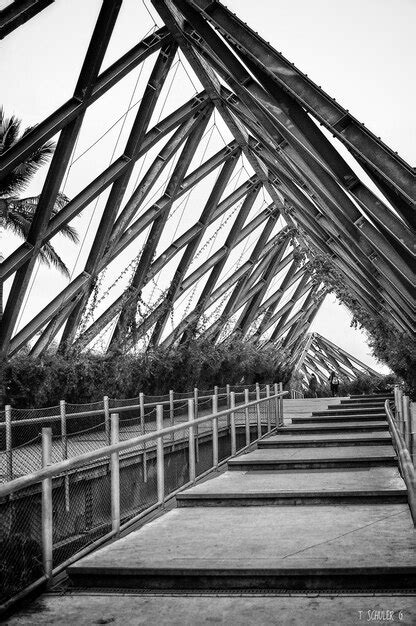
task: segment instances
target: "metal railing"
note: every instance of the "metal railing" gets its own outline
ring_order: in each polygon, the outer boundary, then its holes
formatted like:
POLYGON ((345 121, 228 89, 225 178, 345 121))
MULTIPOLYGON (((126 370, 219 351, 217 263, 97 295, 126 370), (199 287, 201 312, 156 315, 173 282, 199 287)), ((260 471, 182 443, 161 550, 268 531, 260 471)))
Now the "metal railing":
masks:
POLYGON ((4 606, 10 602, 10 598, 46 582, 73 562, 130 526, 204 475, 217 468, 231 456, 241 452, 258 440, 283 424, 283 385, 275 383, 273 389, 267 384, 264 398, 257 387, 255 400, 250 400, 250 389, 229 393, 229 406, 223 410, 218 409, 219 394, 213 394, 208 400, 210 407, 209 414, 198 417, 195 409, 199 403, 195 397, 186 399, 187 407, 186 421, 171 426, 166 419, 166 407, 162 402, 156 405, 155 430, 124 440, 120 440, 120 414, 112 411, 110 415, 110 444, 54 464, 52 428, 42 428, 42 469, 0 485, 0 523, 2 531, 2 568, 0 572, 4 606))
MULTIPOLYGON (((195 388, 187 393, 177 393, 172 390, 164 396, 146 396, 141 392, 137 397, 123 400, 112 399, 106 396, 101 401, 84 405, 74 405, 61 400, 59 406, 37 409, 18 409, 7 405, 2 416, 0 412, 0 483, 9 481, 18 476, 27 474, 41 468, 41 431, 43 426, 52 426, 54 439, 52 453, 53 461, 64 460, 99 447, 103 447, 110 442, 110 412, 120 413, 120 437, 129 438, 137 434, 144 434, 152 423, 155 429, 156 407, 159 403, 163 406, 165 419, 172 425, 186 416, 186 403, 188 398, 194 398, 197 413, 204 410, 212 395, 216 395, 218 399, 218 406, 230 407, 230 394, 232 390, 241 397, 244 393, 244 388, 227 385, 221 388, 215 386, 213 390, 199 390, 195 388)), ((257 384, 248 386, 251 398, 257 397, 258 391, 265 398, 267 386, 257 384)))
MULTIPOLYGON (((409 406, 408 398, 403 402, 399 404, 400 394, 397 395, 395 390, 395 406, 396 416, 392 411, 389 400, 385 400, 385 409, 394 448, 397 454, 401 474, 406 485, 408 494, 408 500, 411 513, 414 524, 416 527, 416 474, 411 455, 410 446, 406 440, 406 434, 410 429, 404 428, 401 433, 401 425, 406 424, 406 420, 397 419, 397 415, 401 417, 401 411, 405 405, 409 406)), ((409 425, 410 419, 407 423, 409 425)))

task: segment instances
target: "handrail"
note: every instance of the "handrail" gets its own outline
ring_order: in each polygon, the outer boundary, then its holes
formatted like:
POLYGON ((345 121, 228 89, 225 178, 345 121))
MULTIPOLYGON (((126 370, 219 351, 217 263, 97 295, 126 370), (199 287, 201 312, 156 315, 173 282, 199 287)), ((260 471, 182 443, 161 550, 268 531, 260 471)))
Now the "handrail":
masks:
POLYGON ((410 455, 403 437, 396 424, 396 421, 390 408, 389 400, 385 400, 385 409, 394 447, 398 457, 401 473, 406 485, 408 493, 408 500, 411 513, 414 524, 416 527, 416 475, 410 455))
MULTIPOLYGON (((173 426, 168 427, 124 441, 102 447, 75 457, 48 466, 30 474, 12 480, 4 484, 0 485, 0 498, 5 497, 18 490, 29 487, 47 478, 52 478, 63 473, 99 459, 105 456, 109 456, 113 453, 124 451, 146 442, 158 439, 167 435, 187 429, 217 418, 225 417, 239 410, 252 407, 264 402, 281 397, 289 393, 285 391, 280 393, 239 405, 234 407, 173 426)), ((110 412, 114 413, 114 409, 110 412)))

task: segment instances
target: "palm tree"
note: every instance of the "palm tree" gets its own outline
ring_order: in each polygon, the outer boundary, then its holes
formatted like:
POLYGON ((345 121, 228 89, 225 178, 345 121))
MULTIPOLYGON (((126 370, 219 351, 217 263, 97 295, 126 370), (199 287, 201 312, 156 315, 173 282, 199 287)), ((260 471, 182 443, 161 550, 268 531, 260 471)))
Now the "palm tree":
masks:
MULTIPOLYGON (((33 176, 42 165, 46 164, 51 157, 55 147, 54 142, 48 141, 25 158, 23 162, 10 172, 6 176, 0 185, 0 217, 4 227, 20 237, 26 240, 33 219, 39 196, 20 198, 19 194, 25 190, 33 176)), ((16 142, 27 134, 33 127, 26 128, 19 137, 21 121, 14 116, 6 118, 2 107, 0 107, 0 156, 12 147, 16 142)), ((56 268, 67 277, 71 276, 65 264, 51 244, 47 242, 42 247, 39 254, 41 261, 56 268)), ((51 214, 56 215, 70 200, 63 194, 59 193, 51 214)), ((74 242, 78 243, 78 235, 75 229, 69 225, 64 225, 60 232, 74 242)))

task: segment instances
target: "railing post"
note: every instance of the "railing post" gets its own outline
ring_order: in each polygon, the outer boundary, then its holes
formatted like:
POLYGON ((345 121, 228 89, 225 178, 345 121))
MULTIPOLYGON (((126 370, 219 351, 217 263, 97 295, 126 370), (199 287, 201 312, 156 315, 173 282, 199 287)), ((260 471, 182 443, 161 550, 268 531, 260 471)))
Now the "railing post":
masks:
POLYGON ((400 431, 401 429, 402 411, 402 403, 401 390, 399 385, 395 385, 394 387, 395 409, 395 415, 399 428, 400 431))
MULTIPOLYGON (((284 421, 283 402, 283 395, 281 395, 279 399, 280 411, 280 425, 282 426, 284 425, 284 421)), ((279 393, 283 394, 283 383, 280 382, 278 385, 279 393)))
POLYGON ((405 433, 403 433, 407 448, 410 449, 410 435, 409 437, 410 432, 409 425, 410 427, 409 420, 409 403, 410 401, 409 396, 403 395, 402 400, 403 427, 405 433))
MULTIPOLYGON (((195 458, 195 443, 194 426, 190 426, 189 429, 189 478, 191 482, 195 482, 196 473, 195 458)), ((188 421, 194 421, 194 399, 188 399, 188 421)))
POLYGON ((414 466, 416 466, 416 408, 416 402, 412 402, 410 405, 410 452, 412 460, 414 466))
MULTIPOLYGON (((110 456, 111 495, 111 508, 112 530, 119 533, 120 525, 120 487, 119 464, 119 452, 113 452, 110 456)), ((115 444, 119 442, 119 414, 111 414, 111 445, 115 444)))
MULTIPOLYGON (((140 416, 141 428, 141 432, 143 436, 145 433, 145 413, 144 398, 144 394, 140 392, 139 397, 140 416)), ((143 464, 143 479, 146 484, 148 478, 147 473, 147 458, 146 445, 147 444, 143 443, 143 450, 142 454, 143 464)))
MULTIPOLYGON (((169 394, 169 405, 170 425, 174 427, 174 391, 170 389, 169 394)), ((171 436, 172 446, 174 443, 175 437, 175 433, 172 433, 171 436)))
MULTIPOLYGON (((231 455, 235 455, 236 453, 236 431, 235 416, 235 412, 233 411, 230 415, 231 440, 231 455)), ((235 407, 235 392, 231 392, 230 395, 230 408, 234 409, 235 407)))
MULTIPOLYGON (((44 574, 48 580, 52 577, 53 561, 53 515, 52 492, 52 478, 46 478, 42 480, 42 530, 42 555, 44 574)), ((51 464, 52 440, 52 430, 49 426, 48 428, 42 428, 42 467, 45 468, 51 464)))
MULTIPOLYGON (((213 438, 213 466, 215 469, 218 468, 218 457, 219 459, 218 452, 218 418, 213 418, 212 424, 213 438)), ((212 413, 215 414, 218 412, 218 395, 213 394, 212 399, 212 413)), ((215 389, 218 390, 218 388, 215 389)))
POLYGON ((105 429, 106 441, 107 445, 109 445, 111 441, 111 430, 110 417, 109 398, 108 396, 104 396, 103 401, 104 414, 105 422, 105 429))
MULTIPOLYGON (((245 440, 246 446, 249 446, 250 442, 250 430, 249 411, 249 407, 245 407, 245 440)), ((244 391, 244 403, 247 405, 249 402, 249 389, 246 388, 244 391)))
MULTIPOLYGON (((267 432, 269 432, 270 434, 271 428, 271 418, 270 405, 270 401, 267 401, 266 405, 267 407, 267 432)), ((269 398, 270 398, 270 386, 268 383, 266 386, 266 397, 269 398)))
POLYGON ((61 446, 62 458, 63 460, 67 459, 67 451, 68 453, 67 444, 67 434, 66 411, 66 404, 65 400, 60 400, 60 407, 61 429, 61 446))
MULTIPOLYGON (((195 442, 196 458, 196 462, 199 462, 199 436, 198 425, 196 425, 195 428, 195 442)), ((194 419, 198 419, 198 388, 195 387, 193 396, 194 398, 194 419)))
MULTIPOLYGON (((228 383, 226 386, 226 395, 227 409, 231 408, 230 407, 230 386, 228 383)), ((226 419, 227 427, 228 428, 230 428, 230 417, 228 414, 226 419)))
MULTIPOLYGON (((277 429, 279 425, 280 420, 279 419, 279 413, 280 407, 279 400, 276 396, 275 399, 275 428, 277 429)), ((279 392, 278 384, 274 382, 274 395, 277 396, 279 392)))
MULTIPOLYGON (((61 400, 60 403, 61 430, 61 445, 62 459, 65 460, 68 458, 68 450, 67 431, 66 408, 66 404, 65 400, 61 400)), ((69 477, 66 472, 64 480, 65 496, 65 506, 66 512, 69 512, 70 507, 69 496, 69 477)))
MULTIPOLYGON (((165 499, 164 474, 164 450, 163 435, 160 435, 157 439, 157 485, 158 503, 163 505, 165 499)), ((156 430, 160 433, 163 429, 163 405, 157 405, 156 410, 156 430)))
POLYGON ((6 449, 6 482, 13 480, 13 463, 12 440, 12 407, 9 405, 5 405, 5 427, 6 449))
MULTIPOLYGON (((262 431, 261 416, 260 404, 258 403, 257 402, 256 407, 257 423, 258 439, 260 439, 262 435, 262 431)), ((260 400, 260 388, 259 383, 256 383, 256 400, 260 400)))

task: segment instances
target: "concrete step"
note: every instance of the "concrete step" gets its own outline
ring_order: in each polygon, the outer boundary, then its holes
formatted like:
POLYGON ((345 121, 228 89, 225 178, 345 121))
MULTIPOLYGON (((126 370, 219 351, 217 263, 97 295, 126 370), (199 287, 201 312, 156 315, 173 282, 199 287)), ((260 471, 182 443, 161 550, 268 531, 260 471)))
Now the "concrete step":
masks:
POLYGON ((416 543, 413 525, 407 504, 350 504, 346 513, 344 505, 316 505, 312 516, 310 507, 279 506, 247 507, 242 516, 240 507, 192 507, 175 509, 119 540, 85 557, 66 569, 73 584, 84 587, 108 587, 114 589, 259 589, 311 590, 384 589, 407 589, 416 587, 416 543))
POLYGON ((386 414, 369 415, 365 414, 361 414, 346 416, 335 414, 317 415, 313 414, 310 416, 292 417, 292 424, 321 422, 326 423, 336 423, 340 422, 347 424, 352 421, 354 422, 369 421, 376 419, 380 421, 387 420, 386 414))
MULTIPOLYGON (((330 409, 318 411, 313 411, 312 415, 324 416, 327 415, 335 415, 346 416, 344 417, 359 415, 363 413, 363 409, 361 407, 353 408, 341 408, 330 409)), ((371 415, 378 416, 382 415, 385 416, 385 411, 377 408, 364 409, 366 415, 371 415)))
POLYGON ((366 403, 362 402, 355 402, 347 403, 342 402, 338 405, 329 405, 328 410, 336 409, 341 409, 352 408, 350 409, 359 408, 364 411, 368 409, 378 408, 380 412, 384 411, 384 403, 380 403, 370 402, 366 403))
POLYGON ((307 434, 330 433, 340 432, 343 433, 350 433, 359 431, 363 432, 382 431, 388 431, 388 425, 386 420, 374 420, 369 421, 364 421, 360 422, 352 421, 347 424, 345 422, 339 423, 334 423, 322 421, 318 423, 304 424, 297 424, 285 426, 281 429, 282 434, 307 434))
MULTIPOLYGON (((349 405, 353 406, 357 404, 361 404, 366 406, 374 404, 375 405, 380 406, 384 406, 385 400, 383 399, 363 399, 365 400, 359 399, 353 399, 349 398, 347 399, 341 399, 340 401, 340 405, 349 405)), ((329 405, 332 406, 338 406, 335 404, 333 405, 329 405)))
POLYGON ((235 506, 316 505, 321 504, 392 503, 407 503, 407 490, 397 468, 389 467, 375 467, 370 469, 342 470, 335 471, 313 470, 304 471, 300 470, 280 472, 255 472, 233 471, 226 472, 215 478, 192 487, 176 496, 178 507, 235 506))
POLYGON ((304 447, 351 446, 367 445, 380 446, 391 445, 391 436, 389 432, 365 432, 325 434, 301 435, 291 434, 293 435, 286 435, 279 429, 276 435, 258 441, 257 446, 258 449, 269 448, 304 447))
POLYGON ((394 394, 371 394, 367 395, 363 394, 364 395, 356 394, 352 394, 351 396, 350 394, 350 399, 369 400, 378 399, 376 400, 381 399, 385 400, 386 399, 393 400, 394 398, 394 394))
POLYGON ((316 447, 308 448, 260 449, 233 458, 228 461, 228 469, 240 471, 266 471, 323 468, 356 468, 381 466, 397 466, 397 459, 393 446, 378 447, 370 446, 335 447, 322 449, 316 447))

